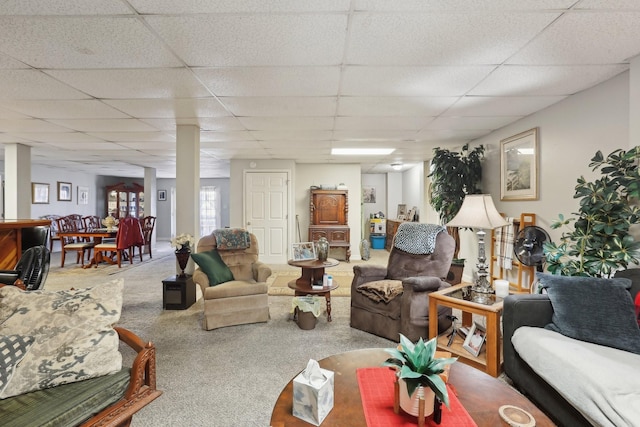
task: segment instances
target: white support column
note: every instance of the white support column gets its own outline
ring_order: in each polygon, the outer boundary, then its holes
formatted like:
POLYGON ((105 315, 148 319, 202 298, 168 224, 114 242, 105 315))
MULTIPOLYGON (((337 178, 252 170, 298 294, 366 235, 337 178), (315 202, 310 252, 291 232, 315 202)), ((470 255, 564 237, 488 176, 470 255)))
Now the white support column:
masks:
POLYGON ((5 144, 5 219, 31 219, 31 164, 30 147, 22 144, 14 143, 5 144))
MULTIPOLYGON (((186 233, 191 234, 197 241, 199 237, 200 208, 199 203, 200 174, 199 161, 200 147, 200 130, 198 126, 190 125, 177 125, 176 158, 176 234, 186 233)), ((185 272, 190 274, 193 270, 193 262, 191 259, 185 272)))
POLYGON ((636 56, 631 60, 630 65, 629 90, 629 148, 630 148, 640 145, 640 56, 636 56))
MULTIPOLYGON (((145 197, 144 210, 144 216, 152 216, 157 217, 157 183, 156 168, 144 167, 144 193, 145 197)), ((151 248, 155 247, 156 241, 157 228, 155 228, 151 238, 151 248)))

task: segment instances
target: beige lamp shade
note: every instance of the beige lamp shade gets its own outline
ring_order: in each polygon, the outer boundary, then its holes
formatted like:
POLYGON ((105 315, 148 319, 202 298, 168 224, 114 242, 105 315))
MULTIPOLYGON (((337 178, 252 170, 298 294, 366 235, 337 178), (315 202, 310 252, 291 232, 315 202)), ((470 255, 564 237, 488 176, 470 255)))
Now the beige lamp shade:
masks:
POLYGON ((477 195, 466 195, 462 205, 459 211, 453 219, 446 224, 446 226, 453 227, 463 227, 483 229, 493 229, 509 225, 496 209, 490 194, 481 194, 477 195))

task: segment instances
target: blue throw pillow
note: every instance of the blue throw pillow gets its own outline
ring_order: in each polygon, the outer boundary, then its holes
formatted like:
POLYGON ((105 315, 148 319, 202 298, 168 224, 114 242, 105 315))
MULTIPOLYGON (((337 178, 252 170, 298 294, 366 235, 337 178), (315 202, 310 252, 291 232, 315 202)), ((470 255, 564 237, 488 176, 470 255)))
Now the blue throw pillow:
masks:
POLYGON ((230 281, 234 279, 233 273, 224 262, 216 249, 214 249, 209 251, 191 254, 191 258, 196 262, 202 271, 208 276, 209 282, 209 286, 213 286, 230 281))
POLYGON ((631 280, 624 278, 603 279, 588 277, 577 277, 561 276, 539 273, 537 277, 542 287, 546 290, 554 310, 552 322, 545 327, 572 338, 640 354, 640 329, 636 321, 634 304, 629 291, 631 280))

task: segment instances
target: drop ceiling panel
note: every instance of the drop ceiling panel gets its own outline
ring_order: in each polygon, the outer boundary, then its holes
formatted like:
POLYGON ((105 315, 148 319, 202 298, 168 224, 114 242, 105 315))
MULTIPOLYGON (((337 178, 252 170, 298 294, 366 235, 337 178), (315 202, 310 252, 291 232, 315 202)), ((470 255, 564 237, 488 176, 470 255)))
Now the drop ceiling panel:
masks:
POLYGON ((423 117, 337 117, 335 123, 335 130, 357 130, 361 129, 380 130, 418 130, 424 127, 433 118, 423 117))
POLYGON ((181 65, 180 61, 150 32, 140 20, 134 17, 90 17, 12 16, 0 18, 0 50, 10 56, 36 68, 65 68, 69 69, 88 68, 129 68, 152 67, 173 67, 181 65))
POLYGON ((558 17, 559 13, 471 13, 467 14, 451 13, 404 13, 386 14, 354 13, 347 59, 349 64, 382 65, 462 65, 499 64, 514 54, 533 37, 558 17))
POLYGON ((498 97, 476 96, 468 96, 462 98, 447 110, 442 116, 506 116, 510 115, 517 116, 523 116, 528 115, 554 104, 565 98, 564 96, 541 96, 519 97, 498 97))
POLYGON ((137 132, 114 132, 104 131, 102 132, 88 132, 88 134, 107 141, 118 142, 137 142, 141 141, 152 142, 168 142, 175 143, 175 138, 173 135, 163 132, 147 132, 143 131, 137 132))
POLYGON ((50 122, 78 131, 89 132, 108 132, 117 129, 123 132, 149 132, 157 130, 137 119, 51 119, 50 122))
POLYGON ((278 141, 285 140, 290 141, 297 140, 308 141, 308 143, 314 144, 318 141, 328 140, 331 139, 332 133, 331 131, 311 130, 281 130, 277 131, 250 131, 251 135, 257 140, 264 141, 278 141))
POLYGON ((206 97, 211 95, 201 83, 187 69, 171 69, 89 70, 48 70, 46 73, 94 97, 101 98, 118 98, 122 99, 141 98, 173 98, 206 97))
POLYGON ((1 53, 0 54, 0 69, 19 69, 28 68, 28 66, 27 65, 8 56, 1 53))
POLYGON ((224 97, 219 99, 235 116, 259 116, 263 117, 284 116, 334 116, 336 109, 336 97, 224 97))
POLYGON ((238 119, 248 130, 278 130, 282 129, 295 130, 329 130, 333 128, 334 119, 331 117, 238 117, 238 119))
POLYGON ((485 136, 491 132, 490 128, 484 129, 471 129, 473 130, 459 129, 426 129, 419 132, 416 137, 419 142, 428 142, 438 141, 444 143, 457 144, 459 141, 462 146, 462 143, 485 136))
POLYGON ((76 142, 57 142, 49 142, 50 145, 64 149, 75 151, 80 150, 85 151, 102 150, 106 151, 117 150, 122 150, 124 147, 119 146, 115 144, 108 142, 84 142, 80 143, 76 142))
POLYGON ((128 0, 140 13, 151 14, 165 14, 228 13, 267 13, 292 12, 348 11, 350 4, 350 0, 281 0, 264 2, 264 0, 218 0, 214 2, 207 0, 128 0))
POLYGON ((340 97, 338 108, 338 116, 376 116, 395 117, 408 116, 412 117, 421 116, 426 117, 439 115, 455 102, 458 98, 452 97, 363 97, 340 97))
POLYGON ((552 65, 609 63, 621 63, 636 55, 640 44, 640 11, 635 12, 627 11, 613 12, 598 12, 570 13, 564 15, 542 34, 506 62, 510 64, 552 65), (615 50, 610 47, 612 39, 616 44, 615 50))
POLYGON ((346 34, 347 14, 278 14, 271 15, 201 15, 175 16, 150 16, 146 18, 148 23, 189 66, 295 65, 338 65, 342 60, 346 34))
POLYGON ((62 118, 126 118, 128 116, 97 100, 26 100, 4 101, 0 100, 0 106, 9 109, 39 118, 49 119, 62 118))
POLYGON ((39 71, 28 69, 23 70, 0 70, 0 99, 36 99, 40 100, 55 99, 78 99, 89 98, 88 96, 62 83, 39 71))
POLYGON ((200 139, 201 143, 206 142, 219 142, 228 143, 232 145, 237 143, 239 141, 255 141, 255 140, 249 131, 240 131, 220 132, 204 131, 200 133, 200 139))
POLYGON ((356 67, 352 66, 345 69, 341 94, 349 96, 460 96, 466 93, 494 70, 496 66, 454 67, 372 67, 362 66, 356 67))
POLYGON ((334 139, 337 141, 356 141, 369 143, 370 142, 385 141, 383 142, 392 141, 398 141, 411 140, 415 139, 416 131, 398 130, 383 130, 361 129, 359 130, 338 130, 334 131, 334 139))
POLYGON ((97 137, 78 132, 21 132, 23 133, 17 132, 13 134, 28 140, 47 143, 50 142, 70 142, 74 143, 93 142, 103 142, 103 140, 97 137))
POLYGON ((195 73, 216 96, 337 96, 340 79, 340 67, 334 67, 259 67, 229 68, 204 68, 194 69, 195 73))
POLYGON ((160 118, 190 118, 202 116, 211 117, 215 117, 228 116, 229 114, 215 98, 211 97, 206 98, 164 99, 108 99, 103 101, 107 104, 134 117, 155 119, 160 118))
POLYGON ((579 66, 517 66, 510 65, 501 67, 495 72, 471 91, 469 95, 502 96, 520 96, 533 95, 537 96, 556 95, 571 95, 612 77, 626 70, 629 67, 625 65, 579 66))
POLYGON ((461 129, 465 130, 484 129, 489 129, 493 130, 504 126, 521 118, 520 116, 491 116, 489 117, 441 117, 437 118, 427 125, 426 129, 461 129))
POLYGON ((58 1, 36 0, 5 0, 0 5, 0 15, 97 15, 108 14, 110 15, 131 13, 131 10, 120 0, 70 0, 58 1))
POLYGON ((521 9, 528 10, 563 9, 568 8, 575 4, 577 0, 475 0, 471 2, 468 0, 431 0, 427 2, 423 0, 406 0, 400 1, 378 0, 355 0, 355 6, 356 10, 399 11, 452 11, 467 12, 488 11, 517 10, 521 9))
POLYGON ((26 132, 70 132, 71 129, 38 119, 6 119, 0 118, 0 132, 15 132, 19 133, 26 132))

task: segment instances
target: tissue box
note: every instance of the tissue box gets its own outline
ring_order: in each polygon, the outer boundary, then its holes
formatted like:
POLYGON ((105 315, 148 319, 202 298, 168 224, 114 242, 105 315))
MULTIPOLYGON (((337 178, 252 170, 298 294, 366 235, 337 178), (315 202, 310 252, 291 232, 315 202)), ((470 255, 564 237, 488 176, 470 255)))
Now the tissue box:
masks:
POLYGON ((334 403, 334 372, 320 368, 326 379, 323 383, 316 386, 311 386, 301 373, 295 377, 293 383, 293 415, 303 420, 316 426, 320 425, 333 407, 334 403))

